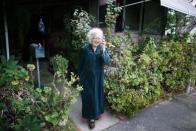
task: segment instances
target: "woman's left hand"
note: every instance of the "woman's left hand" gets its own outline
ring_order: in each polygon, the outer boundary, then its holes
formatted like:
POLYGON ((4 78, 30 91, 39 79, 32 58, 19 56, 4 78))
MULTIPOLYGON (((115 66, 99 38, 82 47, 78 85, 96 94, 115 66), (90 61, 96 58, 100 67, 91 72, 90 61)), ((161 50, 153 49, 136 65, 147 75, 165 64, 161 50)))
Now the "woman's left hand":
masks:
POLYGON ((102 48, 104 52, 106 48, 106 46, 105 41, 103 41, 100 45, 102 48))

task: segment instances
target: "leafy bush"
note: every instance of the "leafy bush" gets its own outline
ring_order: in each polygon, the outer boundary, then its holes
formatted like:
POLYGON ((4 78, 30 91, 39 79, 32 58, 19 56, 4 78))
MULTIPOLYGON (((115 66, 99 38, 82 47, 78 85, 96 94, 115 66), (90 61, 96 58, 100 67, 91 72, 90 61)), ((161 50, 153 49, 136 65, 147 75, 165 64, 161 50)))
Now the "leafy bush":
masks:
MULTIPOLYGON (((150 39, 147 39, 141 43, 135 44, 129 42, 125 42, 125 48, 119 48, 122 46, 117 46, 114 48, 110 48, 112 53, 111 60, 112 63, 116 63, 114 65, 106 68, 106 77, 105 81, 106 97, 109 104, 112 109, 118 112, 130 115, 142 108, 151 103, 155 100, 159 99, 163 92, 170 93, 174 93, 183 91, 186 86, 188 78, 193 78, 192 74, 192 70, 195 64, 194 58, 196 49, 196 43, 186 43, 183 39, 175 40, 163 40, 158 46, 151 37, 150 39), (136 99, 138 95, 142 99, 136 99), (137 96, 132 97, 133 94, 137 96)), ((120 43, 123 40, 119 40, 120 43)))
POLYGON ((109 41, 112 39, 113 30, 115 27, 116 21, 117 16, 118 18, 120 11, 121 13, 122 8, 118 6, 115 5, 115 1, 113 0, 107 0, 107 5, 105 18, 106 28, 106 40, 109 41))
POLYGON ((94 17, 90 14, 84 10, 80 9, 75 9, 71 20, 68 20, 66 17, 64 22, 65 26, 65 32, 69 32, 71 40, 71 42, 69 43, 67 43, 68 58, 71 69, 73 72, 75 71, 79 61, 80 48, 86 43, 87 39, 87 34, 94 24, 96 24, 96 22, 95 17, 94 17))
POLYGON ((15 60, 14 57, 12 57, 7 61, 5 57, 6 56, 1 56, 0 59, 0 75, 1 73, 0 82, 0 87, 7 86, 15 87, 12 89, 16 89, 16 87, 18 87, 22 84, 29 79, 27 70, 22 67, 23 66, 18 65, 18 61, 15 60))
POLYGON ((63 57, 60 55, 55 55, 55 56, 51 58, 50 62, 53 68, 54 72, 61 71, 59 72, 66 73, 68 66, 68 60, 63 57))
MULTIPOLYGON (((17 90, 12 91, 10 97, 9 95, 7 90, 11 87, 6 85, 2 88, 0 88, 0 101, 1 99, 0 107, 0 111, 2 112, 0 120, 5 124, 0 124, 1 126, 6 127, 5 130, 14 130, 18 131, 23 130, 52 130, 63 130, 67 127, 71 128, 66 125, 71 104, 75 102, 77 97, 82 89, 81 86, 75 84, 77 77, 72 74, 69 80, 65 78, 66 66, 61 63, 55 67, 59 67, 55 71, 53 80, 50 85, 40 88, 34 88, 34 85, 27 83, 23 83, 19 86, 18 86, 17 90), (6 97, 2 97, 2 93, 7 93, 6 97), (61 65, 63 69, 59 68, 61 65), (59 81, 60 83, 61 86, 59 86, 59 81)), ((33 65, 28 64, 29 71, 33 71, 34 67, 33 65)), ((53 62, 56 63, 60 60, 58 59, 54 59, 53 62)), ((19 66, 16 63, 12 65, 19 66)), ((65 60, 63 57, 61 60, 65 60)))
POLYGON ((189 62, 187 52, 188 45, 189 44, 178 41, 174 41, 170 40, 172 41, 163 41, 160 45, 160 54, 163 58, 160 69, 164 77, 163 83, 162 83, 164 88, 168 91, 174 91, 180 89, 184 89, 186 85, 185 85, 189 75, 188 76, 189 72, 188 68, 189 62))
POLYGON ((110 69, 110 66, 108 71, 106 71, 106 78, 105 82, 106 92, 107 93, 106 97, 113 110, 124 113, 130 115, 137 111, 143 107, 149 104, 155 100, 160 97, 161 91, 160 83, 162 80, 162 75, 160 71, 158 69, 160 61, 162 60, 158 53, 159 52, 155 49, 157 48, 155 44, 152 40, 149 40, 145 45, 142 52, 136 56, 133 54, 132 50, 137 47, 127 45, 127 47, 123 49, 121 49, 121 53, 118 57, 118 62, 117 60, 118 65, 116 68, 110 69), (138 96, 139 98, 135 97, 138 96))
MULTIPOLYGON (((61 129, 65 128, 68 118, 68 114, 70 110, 70 106, 76 101, 76 98, 81 90, 81 87, 77 86, 76 90, 70 89, 73 83, 75 82, 76 78, 72 74, 71 81, 69 81, 65 79, 64 82, 64 86, 63 90, 56 87, 55 81, 51 83, 53 86, 46 87, 34 89, 30 86, 29 87, 25 89, 23 96, 13 97, 11 100, 12 107, 14 107, 14 114, 16 115, 17 119, 16 123, 14 124, 14 128, 17 130, 23 130, 27 129, 31 130, 38 129, 40 130, 41 128, 50 129, 54 128, 55 129, 61 129)), ((54 78, 55 80, 55 77, 59 77, 59 74, 55 74, 54 78)))
POLYGON ((124 32, 123 35, 119 36, 112 34, 114 27, 116 19, 121 9, 114 5, 113 0, 109 0, 107 4, 107 12, 105 21, 107 26, 106 29, 106 44, 108 45, 109 51, 111 57, 111 61, 108 67, 106 67, 105 88, 106 99, 108 103, 112 110, 128 115, 132 115, 139 110, 144 107, 158 99, 163 95, 164 96, 166 95, 161 93, 173 93, 183 91, 186 85, 187 80, 190 79, 196 78, 193 72, 196 66, 195 51, 196 53, 196 45, 195 36, 190 44, 187 41, 189 37, 186 33, 182 35, 168 38, 163 40, 158 44, 152 38, 148 38, 139 43, 134 44, 131 40, 131 38, 128 32, 124 32))
MULTIPOLYGON (((80 9, 75 9, 74 13, 73 14, 73 19, 71 20, 72 34, 72 45, 74 49, 80 49, 84 43, 85 43, 87 39, 86 38, 87 34, 91 28, 91 26, 90 26, 95 20, 95 18, 91 15, 85 11, 81 9, 79 10, 80 9)), ((65 24, 67 24, 66 22, 65 24)))
MULTIPOLYGON (((110 86, 110 90, 112 90, 108 92, 107 100, 110 105, 110 108, 115 111, 118 112, 125 114, 129 116, 132 115, 149 104, 150 102, 150 98, 146 96, 146 94, 144 90, 140 90, 130 89, 123 86, 118 87, 114 86, 110 86)), ((110 84, 112 83, 107 83, 110 84)))
POLYGON ((17 121, 18 123, 12 127, 17 131, 26 130, 30 130, 35 131, 40 130, 40 123, 41 121, 35 116, 37 115, 26 115, 22 118, 24 119, 19 119, 21 118, 17 119, 17 121))

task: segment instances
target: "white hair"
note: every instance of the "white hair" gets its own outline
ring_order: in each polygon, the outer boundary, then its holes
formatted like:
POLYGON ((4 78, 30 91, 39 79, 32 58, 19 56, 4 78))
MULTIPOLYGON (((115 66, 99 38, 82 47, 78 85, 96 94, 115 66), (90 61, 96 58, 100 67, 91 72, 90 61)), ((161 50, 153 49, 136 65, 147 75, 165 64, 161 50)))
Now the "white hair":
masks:
POLYGON ((92 41, 92 39, 94 36, 100 38, 102 41, 103 39, 103 31, 99 28, 93 28, 88 32, 87 37, 90 44, 92 41))

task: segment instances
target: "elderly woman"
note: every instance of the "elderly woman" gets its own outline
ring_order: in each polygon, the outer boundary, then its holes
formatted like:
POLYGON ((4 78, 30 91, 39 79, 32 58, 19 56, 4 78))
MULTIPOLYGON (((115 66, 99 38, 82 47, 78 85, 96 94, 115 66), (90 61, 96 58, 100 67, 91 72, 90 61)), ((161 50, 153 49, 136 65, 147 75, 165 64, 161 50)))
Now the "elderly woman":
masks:
POLYGON ((84 90, 83 90, 81 94, 82 98, 82 117, 86 119, 88 119, 89 124, 89 128, 92 129, 95 127, 95 120, 98 120, 100 117, 104 112, 104 64, 110 63, 109 62, 109 55, 105 45, 103 41, 103 33, 101 29, 97 28, 93 28, 93 29, 89 31, 87 36, 89 40, 89 43, 88 43, 81 48, 80 62, 79 64, 78 73, 80 78, 80 82, 82 85, 84 90))

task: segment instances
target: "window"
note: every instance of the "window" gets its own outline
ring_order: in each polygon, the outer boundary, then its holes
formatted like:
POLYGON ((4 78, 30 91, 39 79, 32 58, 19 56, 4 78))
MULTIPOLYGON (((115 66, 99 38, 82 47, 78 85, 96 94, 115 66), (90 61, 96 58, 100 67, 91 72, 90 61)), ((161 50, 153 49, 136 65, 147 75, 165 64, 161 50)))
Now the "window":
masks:
POLYGON ((162 33, 162 29, 164 18, 163 19, 164 15, 164 8, 160 6, 160 1, 158 0, 154 0, 150 2, 146 2, 145 4, 144 11, 144 19, 143 32, 146 33, 156 34, 160 34, 162 33))
MULTIPOLYGON (((124 10, 122 9, 118 17, 117 17, 115 29, 115 32, 122 32, 123 30, 123 16, 124 10)), ((116 1, 119 6, 123 6, 124 4, 124 0, 116 0, 116 1)))
MULTIPOLYGON (((134 30, 138 31, 139 30, 140 18, 140 12, 141 4, 135 4, 137 5, 133 5, 125 7, 125 26, 128 26, 130 30, 134 30)), ((131 0, 126 0, 126 5, 129 4, 131 4, 139 1, 141 0, 133 0, 129 1, 131 0)))
POLYGON ((108 5, 102 5, 100 6, 99 7, 99 25, 101 28, 106 27, 105 20, 106 10, 106 6, 108 5))
MULTIPOLYGON (((104 5, 99 6, 99 26, 103 28, 104 27, 106 27, 105 20, 106 11, 107 5, 106 4, 104 5)), ((115 31, 117 32, 121 32, 123 29, 123 9, 120 14, 119 15, 119 16, 116 21, 115 31)), ((116 1, 121 7, 123 5, 123 1, 125 0, 118 0, 116 1)))

